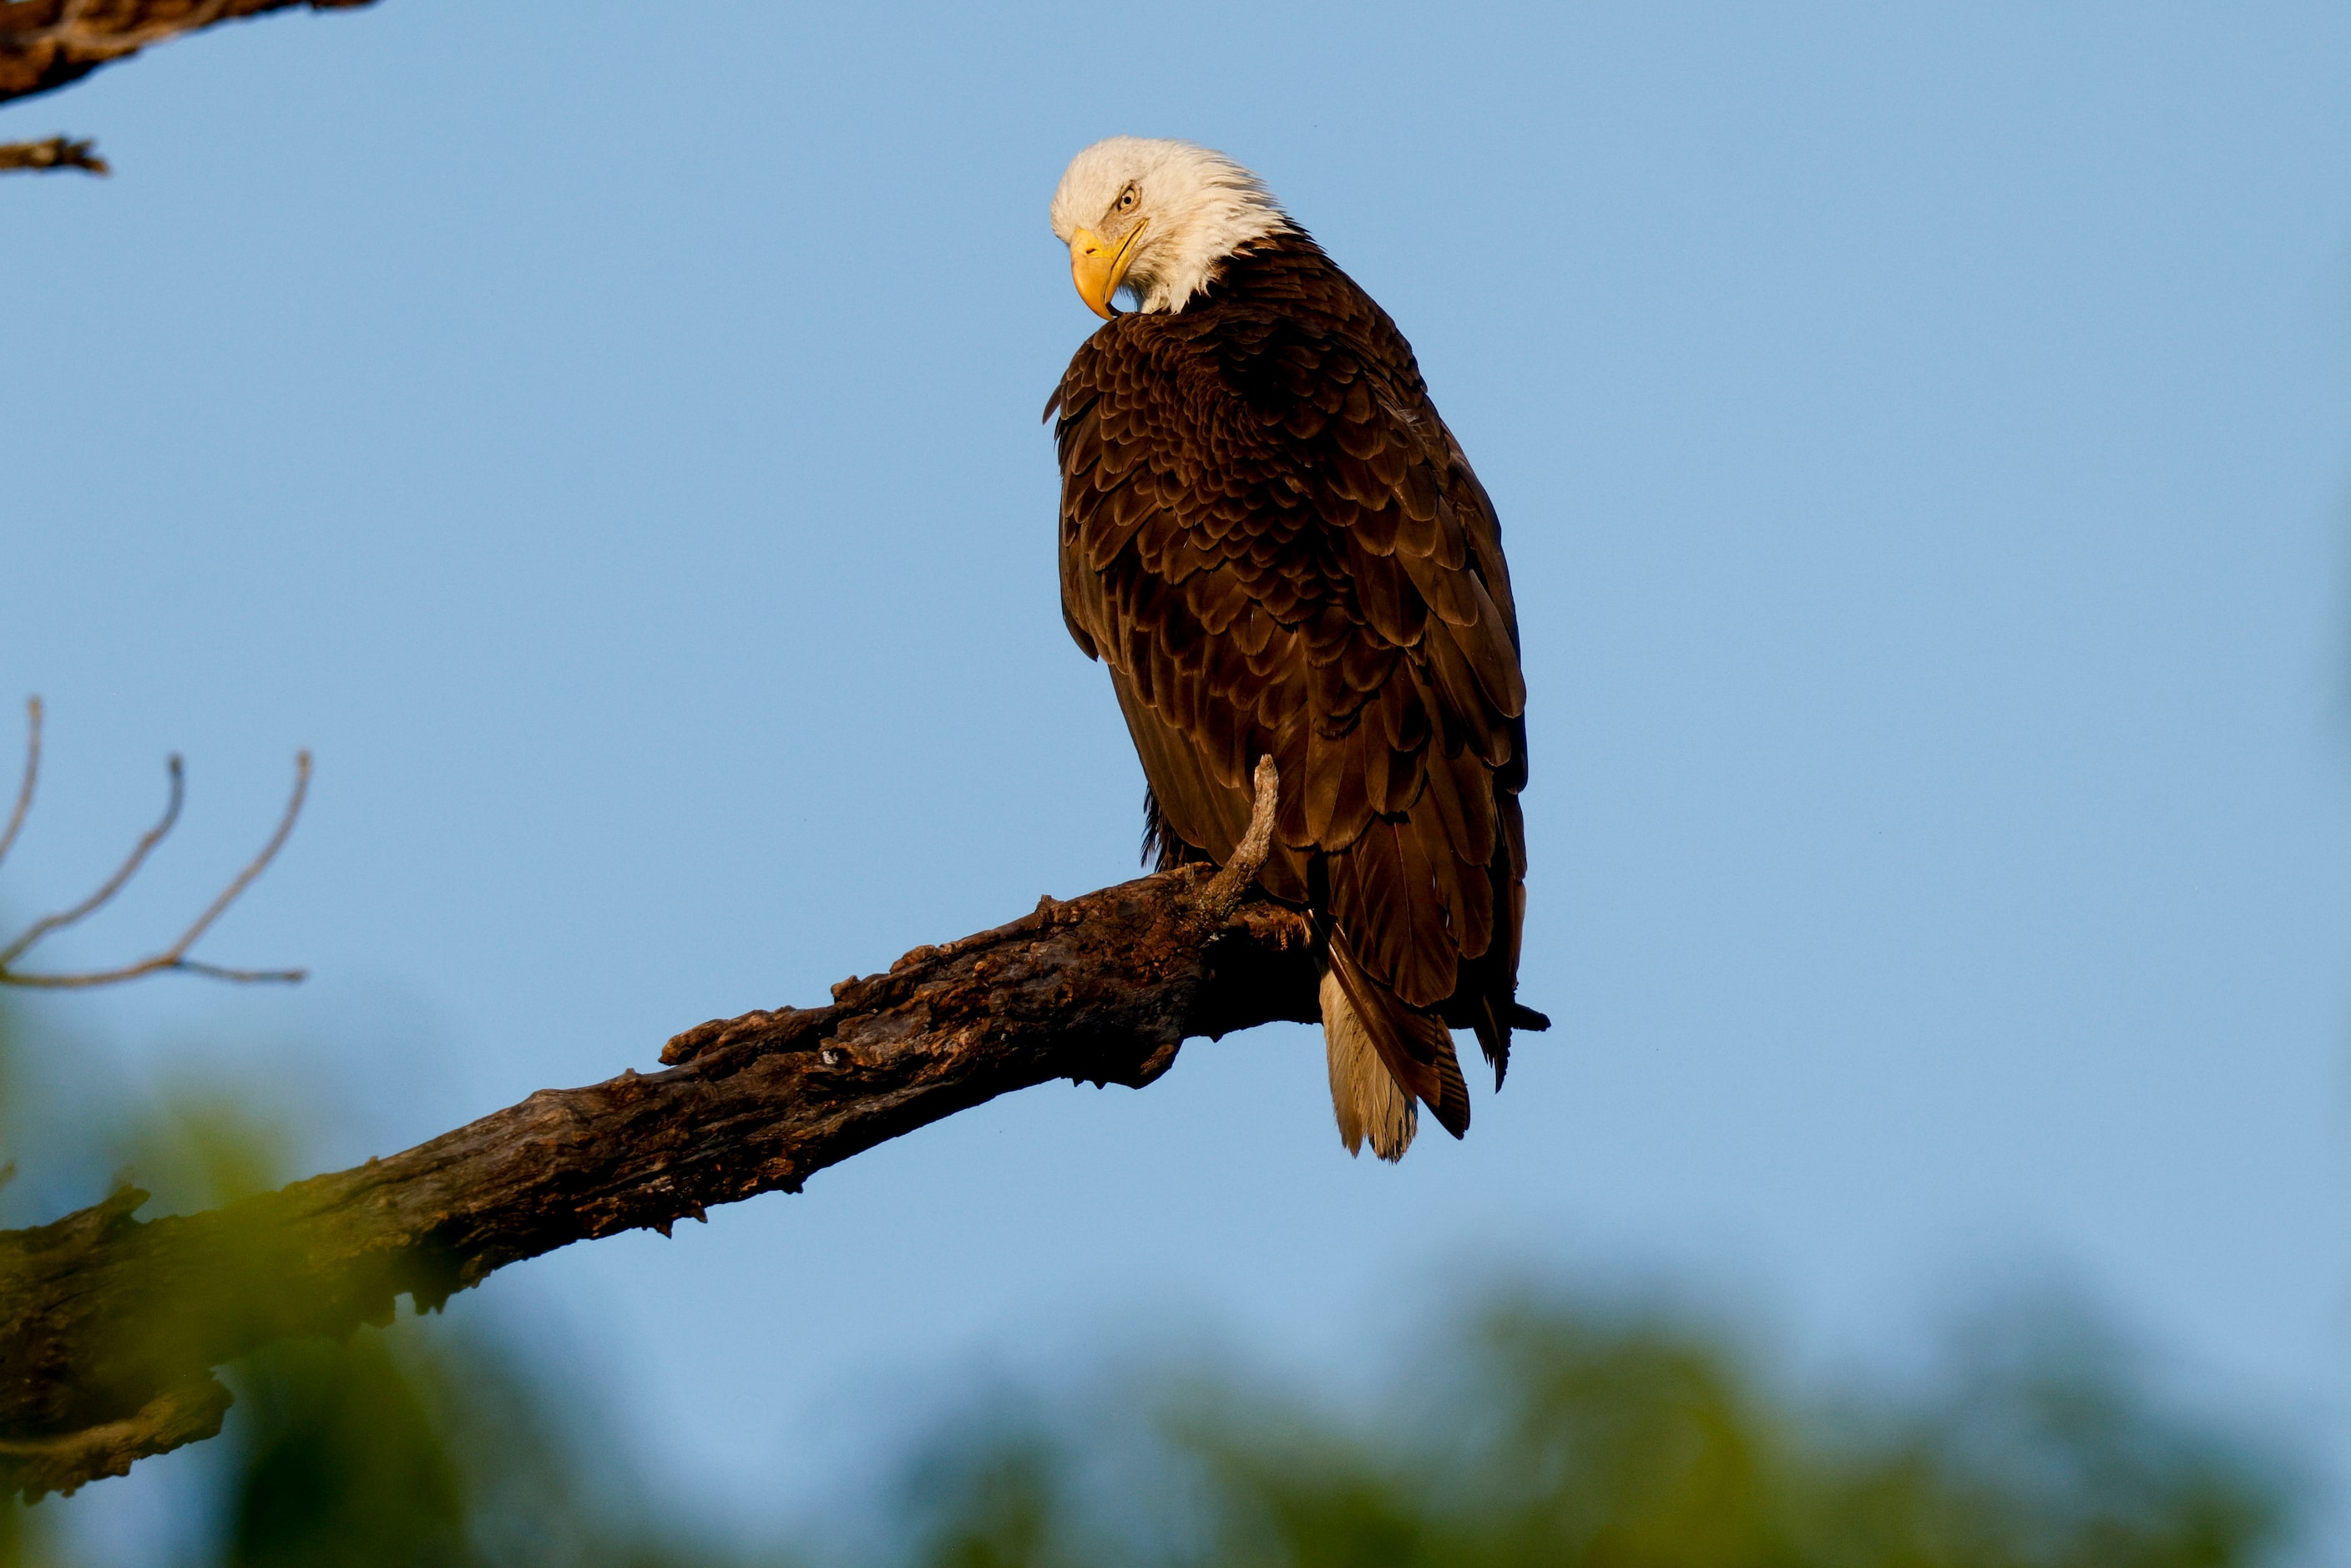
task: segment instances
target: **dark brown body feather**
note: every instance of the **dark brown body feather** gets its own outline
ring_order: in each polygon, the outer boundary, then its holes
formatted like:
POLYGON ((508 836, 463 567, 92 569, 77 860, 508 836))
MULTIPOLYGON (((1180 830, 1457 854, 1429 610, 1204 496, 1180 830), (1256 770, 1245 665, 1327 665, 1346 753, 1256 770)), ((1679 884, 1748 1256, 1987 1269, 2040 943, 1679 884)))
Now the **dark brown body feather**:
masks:
POLYGON ((1518 796, 1527 778, 1523 688, 1513 602, 1492 505, 1428 397, 1409 346, 1383 310, 1301 233, 1259 240, 1182 311, 1119 316, 1079 349, 1052 401, 1063 479, 1059 554, 1065 620, 1081 649, 1106 663, 1150 786, 1146 833, 1165 864, 1199 857, 1222 863, 1247 830, 1255 759, 1270 752, 1280 769, 1276 844, 1259 880, 1272 896, 1309 908, 1330 946, 1330 965, 1397 1080, 1458 1136, 1469 1108, 1446 1025, 1474 1028, 1499 1082, 1508 1061, 1523 904, 1524 841, 1518 796))

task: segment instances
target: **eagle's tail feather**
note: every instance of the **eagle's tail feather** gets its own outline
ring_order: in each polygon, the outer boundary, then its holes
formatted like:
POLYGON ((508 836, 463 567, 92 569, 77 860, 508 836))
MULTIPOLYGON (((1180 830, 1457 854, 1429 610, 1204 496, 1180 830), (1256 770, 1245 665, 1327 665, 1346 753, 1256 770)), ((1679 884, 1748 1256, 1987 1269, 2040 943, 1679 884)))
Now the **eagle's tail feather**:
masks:
POLYGON ((1469 1122, 1469 1100, 1448 1030, 1436 1015, 1409 1008, 1363 971, 1334 933, 1319 993, 1333 1106, 1343 1141, 1353 1155, 1367 1139, 1378 1157, 1390 1162, 1400 1158, 1416 1132, 1418 1102, 1426 1103, 1442 1126, 1458 1139, 1469 1122))
POLYGON ((1367 1138, 1379 1159, 1399 1160, 1416 1133, 1417 1105, 1385 1066, 1364 1022, 1350 1003, 1335 974, 1326 973, 1321 983, 1320 998, 1332 1100, 1342 1141, 1351 1155, 1358 1155, 1367 1138))

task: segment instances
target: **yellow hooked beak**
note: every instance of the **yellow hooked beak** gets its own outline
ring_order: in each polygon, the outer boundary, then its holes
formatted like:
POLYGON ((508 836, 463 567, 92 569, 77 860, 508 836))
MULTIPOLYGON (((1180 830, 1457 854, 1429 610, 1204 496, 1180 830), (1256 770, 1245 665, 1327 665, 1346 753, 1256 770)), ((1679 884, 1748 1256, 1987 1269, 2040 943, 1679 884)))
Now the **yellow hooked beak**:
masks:
POLYGON ((1081 227, 1072 235, 1071 245, 1072 277, 1079 295, 1094 313, 1107 320, 1116 313, 1110 304, 1133 259, 1135 247, 1148 223, 1147 217, 1139 219, 1115 246, 1090 229, 1081 227))

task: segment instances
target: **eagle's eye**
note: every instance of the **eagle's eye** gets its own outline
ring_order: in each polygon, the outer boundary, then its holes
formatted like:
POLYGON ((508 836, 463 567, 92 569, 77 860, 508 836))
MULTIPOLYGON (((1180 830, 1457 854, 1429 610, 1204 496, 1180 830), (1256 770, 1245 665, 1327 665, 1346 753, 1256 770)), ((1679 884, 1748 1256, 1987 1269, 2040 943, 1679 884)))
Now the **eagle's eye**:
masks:
POLYGON ((1129 185, 1122 193, 1116 204, 1116 210, 1123 212, 1132 210, 1137 204, 1139 197, 1134 185, 1129 185))

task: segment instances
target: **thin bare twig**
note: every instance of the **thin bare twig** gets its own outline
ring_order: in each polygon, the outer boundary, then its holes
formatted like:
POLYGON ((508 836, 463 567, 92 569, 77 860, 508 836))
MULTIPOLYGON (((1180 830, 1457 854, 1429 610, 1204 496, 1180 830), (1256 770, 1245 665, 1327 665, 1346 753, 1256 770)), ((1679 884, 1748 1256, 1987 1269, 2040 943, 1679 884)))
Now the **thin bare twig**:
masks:
POLYGON ((184 769, 182 757, 173 753, 167 760, 169 787, 166 809, 158 822, 142 836, 115 873, 92 894, 71 908, 39 918, 11 945, 0 949, 0 975, 6 974, 11 964, 46 936, 74 925, 109 902, 134 875, 149 855, 174 827, 184 800, 184 769))
MULTIPOLYGON (((184 962, 185 953, 267 867, 284 846, 305 803, 312 766, 311 754, 305 748, 297 753, 295 784, 278 824, 263 848, 163 956, 166 967, 191 967, 184 962)), ((192 966, 218 977, 297 979, 303 977, 303 971, 237 971, 205 966, 192 966)))
MULTIPOLYGON (((307 970, 234 968, 188 958, 189 950, 272 862, 288 838, 306 800, 312 758, 307 750, 298 753, 295 785, 277 828, 260 851, 170 946, 143 959, 110 969, 63 973, 25 973, 10 967, 42 939, 83 919, 108 903, 129 883, 176 823, 184 799, 184 768, 178 754, 169 759, 170 794, 165 811, 110 877, 78 904, 39 919, 0 952, 0 985, 43 989, 77 989, 116 984, 156 973, 177 970, 237 983, 295 983, 306 977, 307 970)), ((25 779, 7 833, 0 838, 0 855, 12 842, 29 807, 37 770, 40 710, 37 699, 32 703, 33 740, 25 779)))
POLYGON ((43 713, 41 699, 37 695, 27 698, 28 739, 24 774, 15 806, 5 831, 0 831, 0 862, 4 862, 21 831, 30 808, 37 783, 40 760, 43 713))
POLYGON ((71 169, 103 177, 110 173, 110 164, 94 152, 94 140, 74 140, 61 135, 39 141, 0 144, 0 172, 54 172, 71 169))

